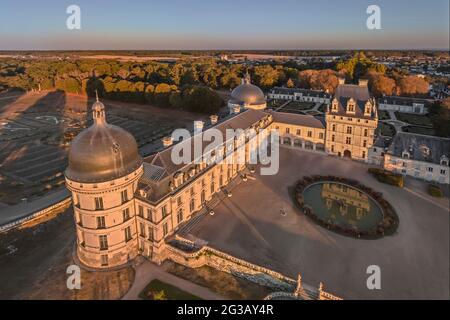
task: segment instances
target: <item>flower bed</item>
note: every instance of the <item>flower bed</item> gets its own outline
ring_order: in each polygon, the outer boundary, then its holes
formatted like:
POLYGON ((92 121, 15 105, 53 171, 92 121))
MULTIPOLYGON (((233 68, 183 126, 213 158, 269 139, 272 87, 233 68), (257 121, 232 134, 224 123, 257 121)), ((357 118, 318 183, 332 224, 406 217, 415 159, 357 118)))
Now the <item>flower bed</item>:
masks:
POLYGON ((293 193, 294 202, 299 209, 308 217, 323 227, 340 234, 357 238, 368 239, 377 239, 387 235, 391 235, 397 230, 399 223, 398 217, 394 209, 389 202, 384 199, 381 193, 361 184, 356 180, 333 176, 325 176, 316 175, 304 177, 296 183, 293 193), (346 184, 363 192, 370 196, 379 206, 382 210, 383 218, 379 224, 373 228, 368 230, 360 230, 353 228, 346 228, 336 224, 331 223, 320 218, 315 214, 313 208, 304 203, 303 194, 304 190, 311 185, 320 182, 332 182, 346 184))

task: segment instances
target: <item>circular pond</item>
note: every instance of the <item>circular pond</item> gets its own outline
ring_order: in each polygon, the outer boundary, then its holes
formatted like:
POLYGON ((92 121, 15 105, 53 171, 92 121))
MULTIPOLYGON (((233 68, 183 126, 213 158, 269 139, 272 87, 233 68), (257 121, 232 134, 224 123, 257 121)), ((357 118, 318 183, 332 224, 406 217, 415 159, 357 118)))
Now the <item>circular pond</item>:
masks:
POLYGON ((319 220, 331 225, 338 226, 343 230, 348 229, 363 231, 374 230, 383 220, 383 212, 377 203, 369 196, 358 189, 342 183, 324 181, 312 184, 306 187, 303 192, 303 197, 304 205, 310 207, 314 216, 319 220))

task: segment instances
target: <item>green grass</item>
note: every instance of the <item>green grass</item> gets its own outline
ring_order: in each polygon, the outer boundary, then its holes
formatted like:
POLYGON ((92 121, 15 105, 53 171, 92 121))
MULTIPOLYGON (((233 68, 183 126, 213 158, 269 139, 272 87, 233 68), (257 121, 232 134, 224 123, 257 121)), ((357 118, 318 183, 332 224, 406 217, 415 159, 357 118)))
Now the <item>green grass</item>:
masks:
POLYGON ((325 113, 327 109, 327 104, 321 104, 318 108, 317 110, 323 113, 325 113))
POLYGON ((431 135, 431 136, 435 135, 435 133, 434 129, 430 128, 413 126, 407 126, 402 128, 402 130, 405 132, 413 133, 425 135, 431 135))
POLYGON ((379 120, 390 120, 390 116, 388 112, 389 111, 383 110, 379 110, 378 113, 379 120))
POLYGON ((432 127, 432 123, 429 117, 424 115, 411 114, 407 113, 395 112, 395 114, 398 120, 405 122, 412 125, 425 126, 432 127))
POLYGON ((140 299, 151 300, 202 300, 202 299, 194 295, 184 291, 176 287, 156 279, 153 280, 143 289, 139 295, 140 299))
POLYGON ((394 126, 384 122, 379 122, 378 125, 377 129, 377 133, 382 135, 383 136, 393 137, 395 135, 396 131, 394 127, 394 126))
POLYGON ((316 105, 314 104, 316 103, 312 102, 293 101, 292 101, 284 107, 282 107, 287 109, 302 110, 307 110, 311 109, 316 105))
POLYGON ((435 185, 430 184, 428 187, 428 192, 431 196, 441 198, 439 197, 443 197, 443 193, 440 187, 435 185))

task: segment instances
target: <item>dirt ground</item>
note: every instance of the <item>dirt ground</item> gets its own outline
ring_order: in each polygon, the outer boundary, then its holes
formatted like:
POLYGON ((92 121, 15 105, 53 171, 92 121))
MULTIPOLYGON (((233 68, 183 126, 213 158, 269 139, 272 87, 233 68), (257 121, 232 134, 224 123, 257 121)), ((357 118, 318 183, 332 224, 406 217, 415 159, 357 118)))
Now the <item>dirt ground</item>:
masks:
POLYGON ((72 254, 75 238, 75 227, 73 221, 73 212, 70 208, 50 219, 37 225, 31 225, 25 228, 0 235, 0 299, 118 299, 126 293, 134 280, 134 271, 131 266, 117 271, 99 272, 90 272, 81 270, 81 290, 68 290, 66 285, 67 277, 66 270, 68 266, 73 264, 72 254))
POLYGON ((235 300, 260 300, 273 291, 268 288, 266 288, 251 282, 217 270, 207 266, 195 269, 189 268, 170 261, 164 263, 164 266, 168 272, 189 281, 208 288, 220 295, 235 300))

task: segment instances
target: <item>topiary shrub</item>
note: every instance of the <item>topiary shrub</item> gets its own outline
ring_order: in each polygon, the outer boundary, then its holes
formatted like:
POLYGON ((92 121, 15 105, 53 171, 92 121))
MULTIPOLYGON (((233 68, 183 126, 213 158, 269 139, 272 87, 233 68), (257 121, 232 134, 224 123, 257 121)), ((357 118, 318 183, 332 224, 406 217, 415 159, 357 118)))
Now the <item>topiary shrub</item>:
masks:
POLYGON ((402 188, 403 188, 404 184, 404 179, 402 175, 400 174, 394 173, 383 169, 375 168, 369 168, 368 171, 371 174, 380 182, 396 186, 402 188))
POLYGON ((429 184, 428 187, 428 192, 431 196, 436 197, 443 197, 443 192, 439 186, 431 184, 429 184))

